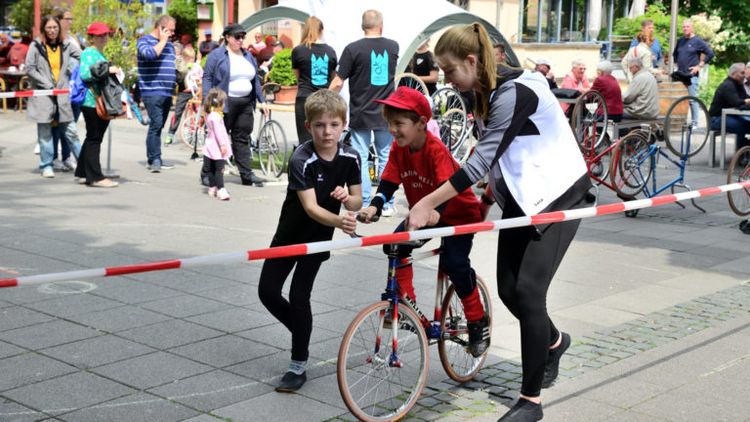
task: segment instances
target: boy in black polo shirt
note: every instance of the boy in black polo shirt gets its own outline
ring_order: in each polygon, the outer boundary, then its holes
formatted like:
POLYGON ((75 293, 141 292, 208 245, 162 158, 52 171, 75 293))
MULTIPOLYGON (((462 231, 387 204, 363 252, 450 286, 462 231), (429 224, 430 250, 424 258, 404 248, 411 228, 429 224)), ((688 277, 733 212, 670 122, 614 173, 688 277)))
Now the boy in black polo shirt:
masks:
MULTIPOLYGON (((344 233, 351 234, 357 228, 353 212, 339 215, 341 203, 349 211, 359 210, 362 203, 359 155, 351 148, 338 142, 345 125, 347 108, 343 99, 332 91, 325 89, 313 93, 305 103, 306 126, 314 138, 299 146, 292 155, 289 165, 289 183, 277 230, 271 243, 271 247, 302 243, 331 240, 335 228, 340 228, 344 233)), ((309 341, 312 330, 312 316, 310 304, 310 295, 316 275, 322 262, 329 258, 329 252, 269 260, 265 261, 260 275, 259 294, 262 304, 292 332, 291 362, 276 391, 283 392, 296 391, 305 383, 309 341), (295 264, 296 268, 293 276, 288 301, 280 294, 284 283, 295 264)))

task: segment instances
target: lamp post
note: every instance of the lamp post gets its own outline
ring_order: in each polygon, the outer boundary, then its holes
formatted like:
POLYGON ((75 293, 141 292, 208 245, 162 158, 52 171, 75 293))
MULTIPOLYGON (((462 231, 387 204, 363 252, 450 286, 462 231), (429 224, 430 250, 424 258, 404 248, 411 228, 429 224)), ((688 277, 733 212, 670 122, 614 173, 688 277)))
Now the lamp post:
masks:
POLYGON ((41 22, 41 0, 34 0, 34 24, 32 30, 33 37, 35 38, 39 36, 39 29, 41 22))

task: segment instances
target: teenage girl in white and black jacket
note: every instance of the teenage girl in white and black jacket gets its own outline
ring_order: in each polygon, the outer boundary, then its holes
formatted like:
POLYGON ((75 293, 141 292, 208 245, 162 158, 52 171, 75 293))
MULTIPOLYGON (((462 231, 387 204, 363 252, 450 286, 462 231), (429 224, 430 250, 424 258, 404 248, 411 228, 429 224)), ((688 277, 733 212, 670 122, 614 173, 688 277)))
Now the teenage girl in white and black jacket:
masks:
MULTIPOLYGON (((409 228, 414 229, 425 226, 430 211, 489 174, 490 182, 487 193, 481 197, 486 208, 496 201, 503 210, 503 219, 585 206, 585 195, 590 185, 584 161, 565 117, 542 74, 520 71, 505 72, 498 78, 491 41, 484 28, 476 24, 451 28, 439 39, 435 50, 439 65, 444 71, 446 79, 459 91, 473 90, 477 98, 475 114, 480 131, 480 137, 474 153, 463 167, 446 183, 416 204, 409 213, 409 228)), ((570 343, 570 337, 556 328, 547 314, 546 295, 551 281, 577 230, 579 222, 574 221, 504 230, 499 232, 497 263, 498 290, 503 303, 520 322, 522 349, 523 381, 519 400, 500 421, 536 421, 542 419, 541 388, 550 386, 557 376, 560 357, 570 343)))

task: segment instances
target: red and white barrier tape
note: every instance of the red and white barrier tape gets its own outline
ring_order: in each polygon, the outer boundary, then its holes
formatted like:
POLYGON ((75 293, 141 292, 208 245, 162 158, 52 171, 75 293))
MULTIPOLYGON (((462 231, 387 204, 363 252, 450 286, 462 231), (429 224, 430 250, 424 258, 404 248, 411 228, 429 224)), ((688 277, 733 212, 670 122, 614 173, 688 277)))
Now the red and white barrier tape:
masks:
POLYGON ((681 193, 625 202, 609 204, 594 207, 545 213, 536 215, 455 226, 385 234, 357 238, 341 239, 283 246, 256 250, 234 252, 114 267, 92 269, 0 279, 0 288, 103 277, 220 264, 240 263, 250 261, 312 254, 336 250, 456 235, 552 223, 612 214, 632 210, 640 209, 742 189, 750 189, 750 181, 736 183, 681 193))
POLYGON ((0 99, 7 98, 21 98, 37 96, 55 96, 62 95, 71 93, 69 89, 52 89, 50 90, 29 90, 25 91, 5 92, 0 92, 0 99))

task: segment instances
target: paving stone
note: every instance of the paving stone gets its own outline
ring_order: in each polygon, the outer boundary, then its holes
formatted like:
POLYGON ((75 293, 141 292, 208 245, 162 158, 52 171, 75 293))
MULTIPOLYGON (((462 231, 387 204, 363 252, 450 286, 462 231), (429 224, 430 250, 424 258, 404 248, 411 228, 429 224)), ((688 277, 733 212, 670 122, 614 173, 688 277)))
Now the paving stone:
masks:
POLYGON ((212 413, 221 417, 233 420, 237 422, 253 420, 264 421, 306 422, 311 421, 319 421, 332 418, 341 414, 341 409, 295 394, 279 394, 274 392, 266 395, 260 396, 213 411, 212 413), (302 408, 305 412, 299 412, 302 408))
POLYGON ((163 322, 157 323, 120 332, 118 335, 149 346, 160 349, 166 349, 203 340, 209 338, 217 337, 222 334, 221 332, 180 320, 169 320, 163 322))
POLYGON ((6 331, 18 328, 37 324, 53 320, 53 317, 24 307, 15 306, 11 306, 0 309, 0 331, 6 331))
POLYGON ((273 324, 278 322, 269 312, 258 312, 244 308, 231 308, 228 309, 186 318, 186 320, 228 333, 233 333, 261 327, 273 324))
POLYGON ((38 411, 26 407, 2 397, 0 397, 0 420, 7 422, 29 422, 43 420, 47 415, 38 411))
POLYGON ((0 333, 0 339, 26 348, 36 350, 93 337, 97 336, 102 334, 95 330, 62 320, 54 320, 52 321, 7 331, 0 333))
POLYGON ((193 295, 183 295, 149 302, 141 304, 141 307, 178 318, 182 318, 195 315, 203 314, 220 310, 225 308, 227 304, 193 295))
POLYGON ((145 389, 162 385, 209 371, 213 368, 177 356, 161 352, 132 358, 92 369, 96 373, 111 379, 136 388, 145 389))
POLYGON ((114 333, 125 330, 164 321, 170 319, 170 317, 135 306, 127 305, 120 307, 94 312, 76 315, 68 317, 68 319, 99 330, 114 333))
POLYGON ((155 350, 149 347, 111 335, 104 335, 51 348, 46 349, 42 352, 48 356, 52 357, 70 364, 82 369, 87 369, 129 358, 154 352, 155 350))
POLYGON ((0 360, 0 374, 4 374, 0 378, 0 391, 17 388, 30 383, 44 380, 50 378, 77 371, 74 367, 35 353, 26 353, 0 360))
POLYGON ((41 302, 36 302, 26 305, 28 307, 44 313, 56 316, 63 317, 94 311, 107 309, 117 307, 122 305, 122 303, 105 298, 89 294, 69 294, 61 297, 41 302))
POLYGON ((171 349, 170 352, 206 364, 216 367, 224 367, 257 358, 257 357, 270 355, 276 353, 278 349, 268 346, 240 337, 228 335, 193 343, 183 346, 171 349))
POLYGON ((90 373, 78 372, 4 392, 3 395, 17 402, 35 409, 41 409, 45 414, 57 415, 93 405, 105 401, 125 395, 132 394, 135 390, 90 373))
POLYGON ((129 304, 135 304, 177 296, 184 294, 180 291, 130 279, 126 279, 121 284, 110 286, 107 288, 97 289, 94 294, 129 304))
POLYGON ((26 350, 10 344, 4 342, 0 342, 0 359, 20 354, 26 352, 26 350))
POLYGON ((145 393, 138 393, 87 408, 68 413, 60 416, 61 420, 72 422, 91 422, 114 421, 143 422, 178 422, 194 416, 199 412, 182 405, 145 393))

